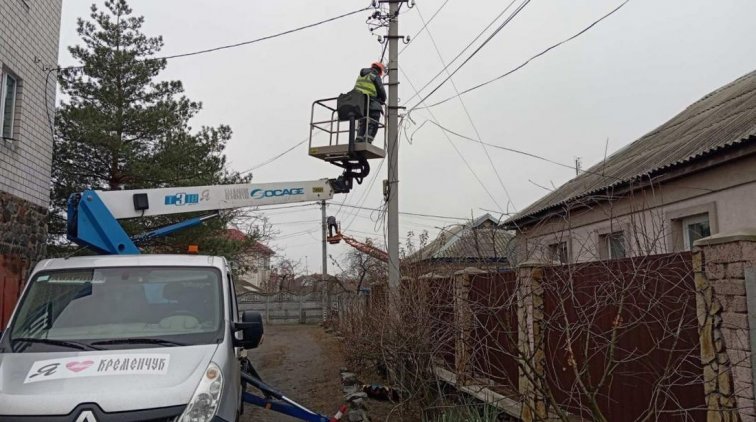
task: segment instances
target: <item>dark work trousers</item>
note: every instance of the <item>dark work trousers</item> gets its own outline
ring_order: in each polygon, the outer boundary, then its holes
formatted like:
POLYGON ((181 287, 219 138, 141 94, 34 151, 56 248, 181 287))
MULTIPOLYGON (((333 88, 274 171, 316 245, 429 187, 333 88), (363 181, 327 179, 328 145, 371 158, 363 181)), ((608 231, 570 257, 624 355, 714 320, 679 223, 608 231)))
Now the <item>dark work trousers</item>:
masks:
POLYGON ((338 232, 338 226, 335 224, 328 224, 329 233, 329 237, 333 237, 334 235, 334 231, 338 232))
MULTIPOLYGON (((367 133, 368 140, 371 144, 377 133, 378 129, 378 124, 383 111, 370 108, 369 115, 370 121, 367 126, 368 134, 367 133)), ((359 122, 357 133, 357 138, 365 138, 365 124, 366 118, 361 118, 359 122)))

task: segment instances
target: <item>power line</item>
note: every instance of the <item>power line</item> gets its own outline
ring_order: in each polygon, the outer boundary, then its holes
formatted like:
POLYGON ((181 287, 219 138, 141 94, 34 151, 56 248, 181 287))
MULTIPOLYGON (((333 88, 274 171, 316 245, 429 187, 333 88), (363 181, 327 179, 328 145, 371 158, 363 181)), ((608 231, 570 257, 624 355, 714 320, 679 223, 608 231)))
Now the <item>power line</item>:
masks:
POLYGON ((429 93, 423 97, 423 99, 418 102, 415 107, 411 107, 408 112, 412 111, 416 106, 422 103, 436 92, 448 81, 478 53, 512 20, 529 4, 531 0, 526 0, 518 6, 508 18, 504 20, 494 32, 479 46, 450 74, 429 93))
MULTIPOLYGON (((279 37, 303 30, 311 28, 340 19, 371 9, 371 6, 363 8, 346 13, 330 18, 281 32, 251 40, 200 50, 189 52, 165 56, 145 59, 142 61, 147 61, 164 60, 187 57, 210 53, 222 50, 240 47, 279 37)), ((58 70, 74 69, 83 68, 83 66, 68 66, 70 67, 58 68, 58 70)))
POLYGON ((282 157, 295 149, 309 140, 309 136, 281 153, 269 159, 250 168, 239 173, 241 175, 251 172, 271 163, 282 157))
POLYGON ((512 148, 505 147, 498 145, 484 142, 481 140, 466 136, 452 130, 443 126, 437 122, 429 119, 428 122, 432 123, 443 131, 454 135, 460 138, 485 145, 490 147, 507 151, 527 156, 534 158, 574 170, 574 165, 570 165, 558 162, 539 155, 512 148))
POLYGON ((366 7, 360 9, 310 24, 275 34, 247 41, 203 50, 163 57, 165 59, 180 58, 213 52, 226 49, 234 48, 259 42, 279 37, 285 35, 314 27, 353 15, 370 9, 372 7, 366 7))
MULTIPOLYGON (((487 194, 492 201, 499 209, 503 209, 488 188, 483 182, 451 138, 443 131, 445 137, 460 158, 464 163, 468 169, 473 175, 481 187, 487 194)), ((404 70, 400 68, 400 70, 412 89, 417 93, 418 92, 413 83, 404 70)), ((430 116, 433 121, 437 121, 437 119, 431 110, 427 110, 427 112, 430 116)))
MULTIPOLYGON (((502 179, 500 174, 491 157, 485 145, 481 141, 481 145, 494 172, 500 185, 507 197, 507 210, 510 203, 516 209, 511 199, 511 196, 502 179)), ((475 124, 469 111, 463 99, 459 96, 459 100, 469 122, 477 136, 478 140, 482 138, 476 124, 475 124)), ((442 55, 429 27, 426 24, 428 34, 438 57, 442 64, 448 75, 448 68, 446 65, 442 55)), ((451 84, 455 92, 459 93, 456 85, 453 79, 451 79, 451 75, 449 75, 451 84)), ((423 17, 418 5, 416 5, 417 11, 421 21, 425 23, 425 19, 423 17)))
POLYGON ((270 224, 279 225, 291 225, 295 224, 312 223, 320 223, 322 219, 310 219, 312 220, 308 220, 288 221, 272 223, 270 224))
MULTIPOLYGON (((401 55, 403 51, 407 49, 426 28, 435 18, 439 13, 447 4, 451 0, 445 0, 443 4, 438 8, 427 22, 423 22, 423 26, 414 34, 410 40, 410 42, 401 49, 398 54, 401 55)), ((414 6, 417 7, 417 4, 414 6)), ((418 11, 419 13, 419 8, 418 11)))
MULTIPOLYGON (((212 48, 161 57, 148 58, 141 61, 165 60, 199 55, 222 50, 229 49, 252 44, 267 40, 314 27, 340 19, 371 9, 373 7, 370 6, 303 26, 255 39, 232 44, 224 45, 212 48)), ((46 108, 49 96, 48 93, 49 77, 52 72, 59 72, 63 70, 76 69, 84 69, 83 65, 77 66, 57 67, 48 70, 46 74, 44 98, 46 108)), ((55 134, 53 126, 53 122, 48 110, 48 122, 50 126, 51 134, 54 139, 55 134)))
MULTIPOLYGON (((407 212, 399 211, 400 214, 416 216, 423 217, 435 218, 457 220, 466 220, 470 218, 464 217, 466 218, 446 216, 427 214, 411 212, 407 212)), ((352 208, 364 210, 377 211, 381 211, 381 208, 374 208, 359 206, 344 204, 344 207, 352 208)))
POLYGON ((456 95, 426 106, 420 107, 414 107, 417 109, 425 109, 437 106, 447 102, 457 97, 478 89, 508 76, 526 66, 533 60, 544 55, 550 51, 578 37, 586 32, 602 21, 616 12, 626 5, 631 0, 625 0, 624 2, 608 13, 593 22, 589 25, 573 35, 555 44, 554 44, 528 59, 516 67, 501 75, 462 91, 456 95))
POLYGON ((440 71, 427 82, 412 96, 405 102, 408 102, 419 96, 422 91, 429 86, 440 76, 446 71, 446 69, 459 59, 468 49, 472 47, 477 40, 484 35, 486 31, 494 25, 514 4, 516 0, 512 0, 486 27, 482 30, 447 64, 445 68, 440 71))
MULTIPOLYGON (((485 145, 495 148, 527 156, 551 163, 555 165, 567 168, 573 171, 575 170, 574 164, 567 164, 552 160, 539 155, 515 149, 489 143, 485 143, 485 145)), ((458 133, 442 126, 436 122, 430 121, 433 124, 439 127, 443 132, 447 132, 463 139, 478 143, 482 142, 470 137, 458 133)), ((628 178, 623 178, 607 175, 602 172, 601 173, 589 170, 581 170, 581 174, 584 173, 599 176, 621 182, 625 182, 629 181, 628 178)), ((680 186, 685 188, 704 191, 713 192, 713 190, 707 188, 691 186, 680 186)))

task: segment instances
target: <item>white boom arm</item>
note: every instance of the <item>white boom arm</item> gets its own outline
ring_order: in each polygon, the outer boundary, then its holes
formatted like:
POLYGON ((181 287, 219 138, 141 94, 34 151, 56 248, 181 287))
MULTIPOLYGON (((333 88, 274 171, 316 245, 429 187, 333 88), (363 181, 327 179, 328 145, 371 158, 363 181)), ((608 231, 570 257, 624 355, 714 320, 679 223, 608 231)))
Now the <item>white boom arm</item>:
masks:
POLYGON ((164 188, 112 191, 95 191, 115 219, 121 219, 202 211, 208 211, 312 201, 330 200, 335 195, 327 178, 313 181, 297 182, 283 182, 256 184, 246 184, 164 188), (148 208, 140 210, 135 206, 138 194, 146 195, 148 208))

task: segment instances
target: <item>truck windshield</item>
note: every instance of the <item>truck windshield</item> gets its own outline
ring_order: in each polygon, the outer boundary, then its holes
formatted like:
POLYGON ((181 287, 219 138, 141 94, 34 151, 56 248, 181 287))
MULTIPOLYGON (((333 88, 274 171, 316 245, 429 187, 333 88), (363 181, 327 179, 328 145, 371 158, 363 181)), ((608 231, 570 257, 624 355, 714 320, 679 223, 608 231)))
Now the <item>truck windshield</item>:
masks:
POLYGON ((78 269, 44 272, 35 275, 10 328, 9 345, 14 352, 59 351, 66 348, 93 349, 111 349, 161 347, 215 343, 223 338, 222 290, 219 271, 213 268, 123 267, 78 269))

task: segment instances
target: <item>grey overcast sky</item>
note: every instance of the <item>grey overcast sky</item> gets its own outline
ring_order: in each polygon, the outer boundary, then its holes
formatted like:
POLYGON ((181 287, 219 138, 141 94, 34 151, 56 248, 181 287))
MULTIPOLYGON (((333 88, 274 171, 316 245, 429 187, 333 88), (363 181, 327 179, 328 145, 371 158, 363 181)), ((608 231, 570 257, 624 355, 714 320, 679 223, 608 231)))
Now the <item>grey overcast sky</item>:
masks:
MULTIPOLYGON (((538 58, 518 72, 462 97, 483 141, 536 154, 571 165, 579 156, 585 168, 603 159, 607 139, 609 154, 658 126, 707 93, 756 68, 756 38, 753 34, 754 0, 631 0, 625 7, 578 38, 538 58)), ((311 102, 350 90, 359 69, 380 57, 381 46, 367 29, 365 12, 327 24, 253 45, 170 61, 161 78, 182 80, 188 96, 205 104, 193 126, 229 124, 235 132, 227 151, 232 169, 246 170, 286 150, 307 137, 311 102)), ((414 111, 400 145, 400 211, 465 218, 492 211, 515 212, 576 175, 573 170, 509 152, 489 148, 491 159, 502 179, 500 183, 481 145, 452 136, 450 140, 430 122, 427 110, 414 111)), ((285 0, 271 1, 209 0, 130 0, 136 14, 145 16, 145 33, 164 36, 164 54, 174 54, 252 39, 335 16, 367 5, 368 1, 344 0, 285 0)), ((452 79, 460 90, 502 74, 553 43, 572 35, 620 4, 617 0, 534 0, 452 79)), ((444 60, 450 61, 510 2, 498 0, 450 0, 429 27, 444 60)), ((280 255, 299 260, 313 272, 320 272, 320 211, 314 206, 266 212, 281 234, 271 242, 280 255)), ((443 68, 427 32, 417 36, 400 57, 400 100, 414 106, 412 84, 419 88, 443 68)), ((338 176, 339 169, 308 156, 306 144, 254 172, 255 182, 307 180, 338 176)), ((383 226, 378 213, 338 206, 345 199, 340 194, 329 207, 349 233, 359 237, 372 236, 383 246, 383 226)), ((64 0, 60 64, 74 64, 65 47, 77 43, 75 18, 88 15, 92 0, 64 0)), ((476 133, 458 99, 431 109, 440 124, 472 138, 476 133)), ((400 34, 415 34, 422 26, 420 14, 427 20, 445 0, 417 0, 417 8, 401 10, 400 34)), ((386 176, 385 164, 370 190, 370 178, 346 197, 345 204, 377 208, 382 204, 382 181, 386 176)), ((402 215, 400 232, 428 230, 432 236, 454 220, 402 215)), ((429 99, 429 103, 455 94, 448 83, 429 99)), ((330 246, 329 253, 338 257, 348 252, 347 245, 330 246)))

